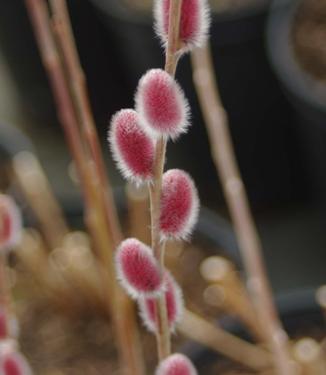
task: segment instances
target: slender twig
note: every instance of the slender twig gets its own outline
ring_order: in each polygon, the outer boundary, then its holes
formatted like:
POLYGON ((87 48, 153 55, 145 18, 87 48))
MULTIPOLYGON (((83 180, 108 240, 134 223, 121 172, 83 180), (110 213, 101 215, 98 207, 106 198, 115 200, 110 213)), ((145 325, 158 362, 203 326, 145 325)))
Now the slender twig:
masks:
POLYGON ((289 353, 287 336, 282 327, 275 307, 262 256, 262 249, 260 241, 250 209, 247 197, 236 160, 228 127, 227 116, 222 105, 215 78, 210 51, 208 45, 204 48, 195 50, 192 55, 194 81, 205 120, 211 145, 211 153, 222 183, 223 189, 235 228, 248 279, 249 290, 261 325, 265 330, 265 336, 268 344, 273 353, 274 363, 278 373, 284 375, 290 375, 294 373, 289 353))
POLYGON ((146 186, 137 187, 134 183, 130 182, 126 186, 126 194, 128 205, 128 212, 129 230, 128 232, 130 236, 138 239, 144 243, 150 244, 150 215, 148 207, 149 203, 149 193, 146 186))
POLYGON ((208 322, 198 315, 186 309, 182 320, 178 325, 177 330, 184 336, 200 343, 218 352, 235 361, 255 370, 261 370, 269 368, 272 364, 272 359, 270 354, 265 350, 259 347, 249 343, 235 336, 219 327, 208 322))
POLYGON ((93 191, 89 177, 87 166, 89 162, 83 142, 78 131, 78 125, 69 92, 61 66, 58 52, 51 30, 50 22, 48 18, 48 10, 45 2, 41 0, 25 0, 27 8, 29 12, 39 46, 43 63, 48 73, 58 110, 58 114, 65 131, 66 138, 72 154, 82 186, 86 209, 90 209, 93 195, 93 191))
POLYGON ((110 231, 113 241, 114 247, 118 246, 122 239, 122 234, 113 197, 111 186, 108 179, 102 155, 100 143, 90 105, 88 96, 85 76, 81 66, 74 38, 67 6, 65 0, 51 0, 55 30, 62 53, 63 59, 68 72, 68 77, 73 96, 74 103, 76 107, 77 115, 82 126, 82 130, 98 175, 101 186, 100 191, 104 196, 103 198, 106 203, 106 213, 110 231))
MULTIPOLYGON (((161 242, 159 228, 160 210, 160 206, 162 183, 162 177, 164 169, 165 158, 167 141, 166 137, 160 137, 156 143, 156 148, 154 166, 154 177, 153 184, 149 185, 151 212, 151 226, 152 248, 156 257, 160 263, 163 272, 164 267, 164 244, 161 242)), ((175 75, 178 59, 179 31, 179 26, 181 10, 181 0, 171 0, 169 12, 169 22, 168 41, 166 49, 166 54, 165 71, 172 76, 175 75)), ((164 294, 156 300, 156 307, 158 327, 157 336, 157 340, 159 359, 161 360, 167 357, 171 351, 171 342, 166 307, 165 295, 164 294)))
MULTIPOLYGON (((99 269, 103 282, 103 289, 114 323, 114 327, 118 338, 117 343, 121 357, 121 370, 130 374, 143 374, 143 366, 139 352, 139 347, 135 319, 132 306, 116 283, 112 249, 113 241, 116 245, 120 239, 120 234, 108 224, 108 211, 111 216, 115 209, 113 207, 111 211, 106 209, 109 201, 104 196, 102 183, 103 177, 98 170, 98 159, 100 152, 96 144, 96 162, 88 144, 89 138, 80 133, 79 122, 82 116, 81 112, 84 102, 79 100, 84 97, 77 91, 81 88, 76 85, 70 86, 70 80, 66 76, 65 71, 70 74, 65 54, 66 50, 62 48, 62 43, 59 43, 61 47, 61 55, 58 50, 56 42, 53 36, 47 6, 43 0, 26 0, 26 4, 30 14, 43 61, 48 73, 58 108, 59 116, 65 132, 77 169, 83 190, 86 210, 86 220, 101 261, 99 269), (66 66, 62 65, 61 57, 62 55, 66 66)), ((92 149, 94 153, 94 138, 92 138, 92 149)), ((69 65, 73 70, 77 65, 69 65)), ((69 60, 75 64, 77 60, 69 60)), ((88 111, 83 110, 83 116, 88 111)), ((60 34, 61 37, 66 35, 60 34)))
MULTIPOLYGON (((109 235, 112 240, 112 244, 113 248, 117 248, 123 237, 114 202, 111 186, 106 173, 100 145, 93 116, 91 110, 86 85, 85 75, 82 70, 75 43, 69 15, 65 0, 50 0, 53 13, 53 18, 54 30, 61 50, 63 62, 67 71, 67 75, 77 116, 81 125, 81 132, 86 143, 95 168, 97 177, 100 206, 104 212, 104 216, 106 223, 106 228, 103 228, 109 235)), ((118 288, 117 304, 112 307, 116 309, 115 316, 120 316, 117 322, 120 342, 120 348, 122 349, 123 359, 132 374, 142 374, 144 371, 144 366, 140 352, 139 336, 137 326, 133 304, 125 294, 118 288)), ((109 266, 112 267, 112 259, 108 259, 109 266)), ((110 242, 106 242, 107 247, 110 242)), ((105 253, 109 252, 104 249, 105 253)))

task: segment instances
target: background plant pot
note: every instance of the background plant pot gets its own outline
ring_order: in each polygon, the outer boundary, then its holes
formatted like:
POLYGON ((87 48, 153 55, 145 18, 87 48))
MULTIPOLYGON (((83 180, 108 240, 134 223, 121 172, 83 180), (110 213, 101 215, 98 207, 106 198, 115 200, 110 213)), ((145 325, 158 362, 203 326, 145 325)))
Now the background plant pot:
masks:
MULTIPOLYGON (((276 301, 283 325, 291 338, 305 337, 310 336, 319 339, 325 336, 326 330, 324 317, 320 307, 317 304, 315 300, 315 289, 305 289, 301 290, 296 290, 277 296, 276 301)), ((223 357, 214 352, 194 343, 189 343, 183 348, 183 352, 190 356, 200 373, 209 375, 217 372, 210 372, 213 363, 219 361, 223 361, 223 357)), ((248 334, 239 323, 228 317, 225 319, 220 319, 218 324, 223 326, 228 331, 245 339, 251 339, 248 334)), ((232 367, 227 369, 231 370, 232 367)), ((226 364, 228 367, 230 364, 226 364)))
POLYGON ((301 151, 303 158, 305 174, 306 186, 312 200, 313 199, 318 203, 322 202, 326 205, 326 124, 326 86, 322 82, 318 82, 302 69, 297 60, 292 49, 290 34, 294 19, 294 16, 301 1, 295 0, 275 0, 269 18, 267 31, 268 51, 272 66, 286 94, 294 109, 296 120, 295 131, 300 142, 301 151))
MULTIPOLYGON (((301 191, 294 186, 298 173, 295 167, 296 152, 288 124, 291 122, 291 113, 268 64, 264 44, 264 29, 268 6, 267 1, 257 7, 250 7, 237 12, 230 12, 226 14, 214 14, 210 35, 217 77, 223 101, 229 115, 231 130, 241 170, 252 202, 257 206, 262 206, 277 202, 291 201, 300 196, 301 191)), ((139 78, 147 69, 163 66, 162 50, 153 32, 152 19, 150 14, 132 12, 119 1, 92 0, 98 9, 102 20, 106 25, 108 32, 118 43, 117 52, 123 62, 121 66, 129 80, 133 91, 136 86, 139 78)), ((192 75, 189 57, 181 60, 177 76, 191 104, 193 125, 187 137, 183 137, 175 144, 170 145, 172 164, 174 156, 178 158, 178 165, 187 169, 195 176, 202 194, 208 201, 216 198, 216 175, 211 161, 206 134, 192 82, 192 75)))

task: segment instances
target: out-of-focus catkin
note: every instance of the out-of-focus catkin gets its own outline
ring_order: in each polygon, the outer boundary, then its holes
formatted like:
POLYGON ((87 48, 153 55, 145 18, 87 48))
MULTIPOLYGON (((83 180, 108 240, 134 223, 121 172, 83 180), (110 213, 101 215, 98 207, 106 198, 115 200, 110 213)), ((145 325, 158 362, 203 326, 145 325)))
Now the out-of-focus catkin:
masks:
POLYGON ((22 220, 20 211, 18 207, 12 198, 4 194, 0 194, 0 250, 5 251, 18 244, 20 240, 22 232, 22 220))
POLYGON ((24 356, 20 353, 18 352, 10 351, 6 353, 1 353, 0 364, 0 369, 1 369, 0 373, 4 375, 32 375, 32 371, 27 361, 24 356))

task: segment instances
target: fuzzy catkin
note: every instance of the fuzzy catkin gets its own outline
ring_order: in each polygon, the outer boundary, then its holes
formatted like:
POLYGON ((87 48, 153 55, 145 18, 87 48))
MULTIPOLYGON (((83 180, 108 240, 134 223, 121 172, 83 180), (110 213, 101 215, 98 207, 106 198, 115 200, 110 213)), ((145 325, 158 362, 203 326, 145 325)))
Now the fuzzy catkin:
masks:
MULTIPOLYGON (((206 42, 210 23, 210 18, 207 0, 184 0, 182 2, 180 18, 180 40, 182 44, 181 49, 185 50, 185 51, 193 49, 195 47, 201 47, 206 42)), ((160 38, 163 45, 167 45, 168 35, 169 20, 170 0, 155 0, 154 10, 155 26, 156 33, 160 38)))
POLYGON ((194 183, 191 177, 185 172, 179 169, 171 169, 163 174, 161 204, 160 227, 161 235, 163 239, 173 238, 180 239, 186 239, 190 236, 197 221, 199 208, 199 200, 197 191, 194 183))
POLYGON ((157 261, 154 256, 151 248, 150 248, 138 240, 133 238, 122 241, 116 253, 116 266, 118 277, 122 285, 132 298, 138 298, 142 296, 151 297, 157 296, 162 292, 163 284, 163 280, 160 268, 157 261))
MULTIPOLYGON (((175 325, 179 322, 182 316, 183 308, 183 298, 181 289, 170 273, 166 270, 164 277, 164 292, 166 303, 167 313, 169 328, 171 332, 175 330, 175 325)), ((139 303, 140 315, 142 319, 145 326, 152 332, 157 332, 157 318, 156 303, 155 299, 151 298, 142 298, 138 301, 139 303)))
POLYGON ((152 179, 153 171, 154 153, 155 151, 154 142, 152 138, 144 132, 140 124, 140 118, 136 111, 129 109, 123 109, 116 113, 111 120, 111 125, 108 138, 113 156, 118 168, 126 179, 140 183, 144 181, 148 181, 152 179))
POLYGON ((142 125, 144 126, 144 130, 155 137, 162 136, 170 137, 175 140, 181 134, 186 132, 189 125, 189 105, 181 88, 174 78, 162 69, 151 69, 140 79, 136 93, 135 98, 136 109, 140 116, 142 125))

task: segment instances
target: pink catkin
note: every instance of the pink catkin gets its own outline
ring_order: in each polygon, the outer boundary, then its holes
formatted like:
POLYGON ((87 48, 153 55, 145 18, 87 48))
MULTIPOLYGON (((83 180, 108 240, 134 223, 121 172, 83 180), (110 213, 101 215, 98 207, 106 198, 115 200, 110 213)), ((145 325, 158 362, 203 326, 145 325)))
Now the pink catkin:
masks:
MULTIPOLYGON (((179 322, 182 315, 183 309, 183 300, 182 293, 181 289, 170 273, 169 274, 166 270, 164 280, 165 278, 164 286, 168 319, 170 330, 174 332, 175 325, 179 322)), ((156 306, 156 302, 154 298, 139 298, 139 304, 140 314, 144 324, 150 331, 155 332, 157 331, 157 321, 156 306)))
POLYGON ((121 173, 125 178, 135 180, 136 182, 140 182, 152 179, 154 154, 154 142, 142 129, 140 125, 140 120, 138 115, 133 109, 125 109, 120 111, 112 118, 110 131, 109 132, 109 141, 113 156, 121 173))
POLYGON ((170 137, 175 139, 182 133, 186 132, 189 123, 188 119, 189 115, 189 107, 182 90, 175 80, 167 73, 163 70, 159 69, 152 69, 145 74, 141 79, 139 83, 135 98, 136 105, 136 109, 142 119, 141 124, 145 126, 145 131, 157 136, 161 135, 170 137))
POLYGON ((191 361, 187 357, 181 354, 177 353, 168 357, 163 361, 160 364, 156 371, 155 375, 197 375, 197 372, 191 361))
MULTIPOLYGON (((181 7, 180 26, 180 39, 183 44, 183 49, 190 49, 195 46, 201 46, 206 40, 210 23, 209 11, 208 10, 207 0, 184 0, 181 7)), ((156 22, 156 31, 165 45, 167 42, 168 36, 169 18, 170 0, 156 0, 154 11, 154 15, 156 22)))
POLYGON ((122 242, 117 251, 116 258, 117 273, 122 285, 133 298, 138 298, 141 296, 157 296, 162 291, 163 285, 161 271, 151 249, 140 241, 133 239, 128 239, 122 242))
POLYGON ((162 187, 161 205, 160 228, 161 234, 163 238, 172 238, 187 239, 191 233, 198 218, 199 204, 198 194, 194 183, 190 176, 184 171, 176 169, 166 171, 163 176, 162 187))
POLYGON ((20 240, 21 236, 22 228, 22 221, 20 211, 16 204, 11 197, 0 193, 0 250, 7 250, 11 247, 17 245, 20 240))
POLYGON ((6 375, 32 375, 32 372, 26 360, 20 353, 14 352, 4 353, 1 359, 1 374, 6 375))

